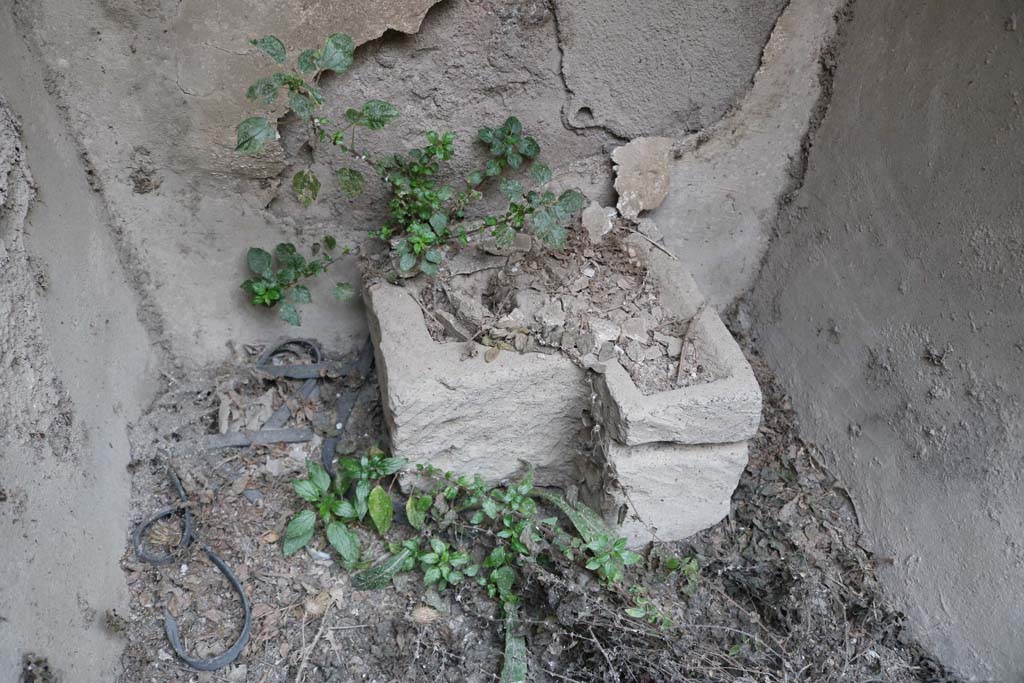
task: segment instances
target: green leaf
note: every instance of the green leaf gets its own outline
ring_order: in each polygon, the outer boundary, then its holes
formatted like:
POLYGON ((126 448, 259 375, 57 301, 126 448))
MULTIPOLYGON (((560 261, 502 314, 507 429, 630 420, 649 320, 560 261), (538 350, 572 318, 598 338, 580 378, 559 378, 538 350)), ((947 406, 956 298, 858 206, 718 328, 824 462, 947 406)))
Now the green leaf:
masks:
POLYGON ((646 614, 646 610, 641 607, 630 607, 625 610, 626 614, 631 617, 641 619, 645 618, 646 614))
POLYGON ((611 536, 611 532, 602 518, 594 511, 581 502, 571 505, 561 495, 541 490, 535 490, 536 495, 554 506, 568 518, 584 541, 589 544, 601 541, 602 537, 606 540, 611 536))
POLYGON ((321 69, 333 71, 337 73, 344 73, 352 63, 355 46, 351 37, 341 33, 335 33, 328 37, 318 60, 318 65, 321 69))
POLYGON ((523 129, 521 123, 516 117, 512 116, 507 118, 503 126, 508 132, 514 135, 519 135, 523 129))
POLYGON ((504 608, 506 612, 505 625, 505 642, 504 659, 499 683, 525 683, 527 675, 527 650, 524 636, 518 634, 519 626, 515 605, 505 604, 504 608))
POLYGON ((556 206, 565 218, 583 209, 586 203, 585 196, 577 190, 571 189, 563 192, 559 197, 556 206))
POLYGON ((422 496, 412 495, 408 500, 406 506, 406 515, 412 527, 418 530, 422 529, 426 521, 426 514, 432 505, 432 498, 426 495, 422 496))
POLYGON ((361 111, 353 108, 348 108, 345 113, 346 119, 351 123, 359 125, 362 125, 366 115, 361 111))
POLYGON ((271 270, 272 263, 272 257, 270 253, 260 248, 252 247, 247 251, 247 264, 251 272, 255 274, 261 275, 271 270))
POLYGON ((532 230, 535 235, 548 245, 556 248, 560 248, 564 246, 567 236, 567 232, 565 228, 557 223, 555 219, 549 211, 545 209, 541 209, 532 214, 531 219, 532 230))
POLYGON ((386 534, 391 528, 393 520, 393 510, 391 496, 378 484, 370 493, 368 499, 369 512, 372 520, 379 533, 382 535, 386 534))
POLYGON ((323 239, 323 244, 325 249, 329 251, 334 249, 337 245, 336 239, 331 235, 325 235, 323 239))
POLYGON ((345 520, 357 519, 358 515, 354 506, 347 500, 342 499, 334 502, 331 510, 334 515, 345 520))
POLYGON ((364 518, 368 510, 367 500, 370 492, 370 485, 369 481, 363 479, 357 482, 355 492, 356 496, 355 501, 355 505, 360 521, 364 518))
POLYGON ((406 458, 400 458, 391 457, 387 458, 383 458, 379 464, 379 470, 383 476, 394 474, 401 470, 408 462, 406 458))
POLYGON ((298 69, 306 75, 318 69, 318 51, 313 49, 308 49, 300 53, 297 62, 298 69))
POLYGON ((441 571, 439 567, 432 566, 424 572, 424 584, 428 586, 438 582, 441 577, 441 571))
POLYGON ((293 480, 292 485, 297 495, 308 502, 313 503, 317 502, 320 497, 320 492, 315 483, 307 479, 301 480, 293 480))
POLYGON ((353 575, 352 580, 352 586, 357 590, 374 590, 386 587, 397 573, 402 570, 404 563, 412 556, 413 550, 406 548, 397 554, 392 556, 375 566, 353 575))
POLYGON ((401 256, 399 263, 399 268, 403 271, 408 271, 415 267, 417 260, 416 255, 412 253, 406 253, 401 256))
POLYGON ((483 142, 489 145, 493 143, 495 139, 495 132, 493 129, 484 127, 478 130, 478 139, 483 142))
POLYGON ((311 203, 317 199, 321 185, 319 180, 313 171, 298 171, 293 177, 292 184, 293 192, 298 200, 303 206, 308 207, 311 203))
POLYGON ((303 510, 290 521, 286 529, 283 545, 283 552, 285 556, 290 556, 307 545, 312 538, 316 522, 316 514, 310 510, 303 510))
POLYGON ((297 92, 291 91, 288 96, 289 101, 289 105, 294 112, 303 120, 308 120, 312 115, 316 106, 315 102, 307 96, 297 92))
POLYGON ((621 552, 621 557, 623 564, 628 566, 634 564, 635 564, 641 560, 643 556, 631 551, 625 550, 621 552))
POLYGON ((467 176, 466 181, 469 186, 474 187, 482 183, 485 177, 484 172, 479 170, 471 173, 467 176))
POLYGON ((488 497, 483 500, 482 504, 482 508, 486 515, 492 520, 497 517, 499 510, 497 503, 492 498, 488 497))
POLYGON ((295 326, 300 326, 301 323, 299 314, 297 309, 292 302, 285 301, 281 303, 279 314, 280 319, 289 324, 295 326))
POLYGON ((432 249, 427 251, 425 255, 425 260, 430 263, 435 264, 441 263, 443 256, 442 252, 436 249, 432 249))
POLYGON ((282 41, 274 35, 268 35, 261 38, 250 40, 250 44, 252 44, 278 64, 284 64, 286 56, 286 49, 282 41))
POLYGON ((505 564, 491 572, 490 576, 490 580, 497 588, 502 598, 512 595, 512 588, 516 579, 516 574, 513 568, 505 564))
POLYGON ((260 78, 246 90, 246 97, 251 100, 266 104, 271 104, 276 98, 278 94, 278 85, 270 78, 260 78))
POLYGON ((552 177, 552 171, 547 165, 539 161, 534 161, 531 165, 530 174, 537 183, 542 184, 549 182, 552 177))
POLYGON ((426 517, 425 512, 421 512, 416 506, 417 496, 410 496, 406 504, 406 516, 410 524, 414 529, 419 530, 424 526, 426 517))
POLYGON ((524 156, 531 159, 537 156, 540 152, 540 146, 534 138, 530 137, 524 137, 519 141, 518 148, 519 152, 524 156))
POLYGON ((342 522, 335 521, 327 526, 326 534, 330 544, 341 556, 345 563, 350 564, 358 562, 360 557, 360 542, 358 536, 353 532, 342 522))
POLYGON ((523 186, 518 180, 506 179, 500 183, 500 192, 507 197, 510 201, 514 201, 522 197, 523 193, 523 186))
POLYGON ((381 129, 393 120, 399 116, 399 111, 393 104, 380 100, 369 100, 362 107, 363 120, 357 124, 362 125, 372 130, 377 130, 381 129))
POLYGON ((307 472, 309 479, 315 486, 322 495, 330 489, 330 477, 321 463, 315 460, 307 460, 307 472))
POLYGON ((268 120, 262 117, 250 117, 241 122, 237 128, 237 138, 236 151, 248 155, 254 155, 262 152, 266 143, 278 139, 278 133, 275 127, 270 124, 268 120))
POLYGON ((348 283, 344 283, 338 282, 332 290, 332 293, 335 298, 339 300, 344 300, 352 298, 354 295, 354 289, 352 285, 348 283))
POLYGON ((440 234, 448 225, 448 217, 442 213, 435 213, 430 217, 429 224, 434 230, 436 234, 440 234))
POLYGON ((337 178, 342 191, 349 196, 357 196, 362 190, 365 178, 363 174, 359 171, 354 169, 341 167, 337 171, 337 178))
POLYGON ((502 169, 501 163, 497 159, 492 159, 487 162, 485 172, 487 176, 496 176, 500 174, 502 169))
POLYGON ((523 161, 523 157, 519 154, 515 152, 511 152, 507 155, 506 160, 509 166, 513 169, 519 169, 522 165, 523 161))
POLYGON ((312 298, 310 290, 304 285, 295 285, 292 291, 292 302, 296 304, 308 304, 312 302, 312 298))

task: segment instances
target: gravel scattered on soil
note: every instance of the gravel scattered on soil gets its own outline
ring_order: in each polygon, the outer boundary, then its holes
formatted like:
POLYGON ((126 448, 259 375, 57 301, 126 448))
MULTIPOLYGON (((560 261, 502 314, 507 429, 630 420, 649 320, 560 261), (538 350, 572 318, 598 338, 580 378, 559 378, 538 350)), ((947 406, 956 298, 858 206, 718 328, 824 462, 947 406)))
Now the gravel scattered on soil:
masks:
POLYGON ((713 380, 703 367, 693 344, 686 337, 689 321, 674 319, 658 304, 659 293, 643 259, 623 240, 636 231, 658 241, 657 228, 649 221, 643 221, 638 231, 621 219, 609 222, 611 231, 593 242, 579 224, 572 229, 565 250, 550 249, 521 234, 512 247, 498 249, 491 239, 452 255, 446 273, 421 286, 420 297, 431 334, 438 341, 475 341, 509 351, 561 353, 587 369, 617 359, 644 393, 654 393, 713 380))
MULTIPOLYGON (((176 660, 163 634, 162 605, 180 615, 185 643, 192 652, 206 657, 227 647, 236 637, 241 611, 226 581, 195 547, 170 566, 155 567, 138 561, 129 548, 123 562, 132 596, 129 616, 107 615, 111 628, 127 639, 121 683, 221 681, 265 683, 293 682, 304 660, 307 683, 355 681, 496 681, 502 658, 503 636, 497 608, 468 587, 442 594, 423 590, 418 573, 397 576, 394 589, 375 592, 352 591, 348 574, 332 561, 319 535, 309 551, 284 559, 279 542, 288 519, 300 508, 288 482, 319 452, 316 443, 203 452, 194 445, 204 435, 218 432, 222 396, 233 390, 231 420, 241 420, 271 390, 271 408, 281 400, 281 385, 252 378, 244 368, 257 356, 242 352, 233 366, 176 381, 132 431, 133 502, 137 520, 174 500, 164 468, 173 464, 192 498, 198 535, 235 570, 253 602, 254 626, 251 641, 235 665, 217 672, 195 672, 176 660)), ((755 353, 748 355, 765 392, 765 415, 728 519, 684 542, 654 547, 645 568, 631 576, 673 624, 663 629, 625 616, 622 601, 599 590, 585 573, 570 577, 532 572, 524 588, 523 622, 529 647, 531 678, 537 681, 806 681, 957 682, 904 635, 902 616, 890 609, 879 595, 872 556, 857 545, 856 516, 841 484, 817 464, 816 448, 799 438, 790 404, 755 353), (695 560, 697 572, 666 571, 671 556, 695 560)), ((345 451, 357 452, 384 440, 378 404, 359 407, 345 451)), ((323 411, 336 386, 329 380, 293 422, 299 426, 323 411)), ((360 531, 368 558, 385 553, 378 537, 360 531)), ((172 545, 180 528, 165 529, 164 540, 172 545)))

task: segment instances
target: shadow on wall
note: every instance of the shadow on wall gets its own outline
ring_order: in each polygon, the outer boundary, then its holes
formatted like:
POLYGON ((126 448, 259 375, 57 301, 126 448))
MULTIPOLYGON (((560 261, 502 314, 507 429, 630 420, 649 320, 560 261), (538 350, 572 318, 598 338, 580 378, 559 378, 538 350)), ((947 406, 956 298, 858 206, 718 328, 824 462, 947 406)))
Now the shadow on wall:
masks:
POLYGON ((783 216, 751 300, 758 345, 794 399, 805 436, 818 442, 852 491, 869 546, 883 559, 881 578, 909 617, 916 636, 943 660, 970 676, 1008 682, 1024 677, 1024 631, 1020 627, 1020 588, 1024 583, 1024 480, 1020 455, 1024 447, 1024 217, 1024 169, 1020 154, 1024 112, 1024 8, 1015 1, 906 3, 899 0, 859 0, 841 56, 831 107, 814 142, 804 187, 783 216))

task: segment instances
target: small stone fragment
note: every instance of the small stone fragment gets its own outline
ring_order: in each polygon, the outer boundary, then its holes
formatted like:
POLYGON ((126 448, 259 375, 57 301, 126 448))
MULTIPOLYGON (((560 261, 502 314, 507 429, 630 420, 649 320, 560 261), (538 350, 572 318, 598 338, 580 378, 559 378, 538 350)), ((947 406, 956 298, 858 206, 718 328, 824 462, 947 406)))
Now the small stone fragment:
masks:
POLYGON ((546 302, 537 314, 537 318, 540 323, 546 327, 559 327, 565 324, 565 314, 561 301, 557 299, 546 302))
POLYGON ((643 361, 654 361, 659 360, 665 357, 665 351, 659 344, 655 344, 648 347, 645 351, 643 361))
POLYGON ((673 140, 669 138, 638 138, 612 152, 616 175, 615 188, 619 195, 617 207, 620 214, 627 219, 636 220, 642 211, 650 210, 659 207, 667 195, 670 183, 670 171, 669 164, 672 152, 673 140))
POLYGON ((514 300, 515 306, 523 312, 524 317, 528 320, 534 319, 547 300, 544 294, 536 290, 530 289, 518 289, 514 296, 514 300))
POLYGON ((645 356, 646 348, 636 340, 631 340, 626 344, 625 351, 627 356, 633 361, 638 363, 643 361, 645 356))
POLYGON ((447 335, 459 341, 469 341, 473 336, 472 332, 460 322, 457 318, 446 311, 440 310, 434 312, 435 317, 441 324, 447 335))
POLYGON ((608 361, 614 358, 616 354, 614 342, 607 341, 602 344, 598 354, 598 361, 603 362, 608 361))
POLYGON ((582 212, 582 224, 587 231, 591 242, 596 244, 602 240, 603 236, 612 231, 613 227, 613 219, 617 213, 614 208, 607 208, 601 207, 597 202, 593 202, 582 212))
POLYGON ((527 326, 525 317, 520 309, 514 308, 510 313, 498 320, 495 324, 496 327, 508 330, 522 328, 527 326))
POLYGON ((606 342, 614 342, 619 338, 621 331, 619 326, 610 320, 596 318, 588 321, 590 330, 593 334, 595 339, 595 344, 602 344, 606 342))
POLYGON ((621 338, 628 340, 634 340, 643 342, 647 342, 648 338, 649 324, 645 316, 636 316, 630 318, 623 323, 621 330, 621 338))
POLYGON ((580 334, 575 342, 575 346, 583 356, 593 354, 598 348, 598 344, 595 335, 591 330, 580 334))
POLYGON ((260 491, 252 489, 244 490, 242 494, 250 503, 255 504, 259 502, 259 501, 263 499, 263 495, 260 491))

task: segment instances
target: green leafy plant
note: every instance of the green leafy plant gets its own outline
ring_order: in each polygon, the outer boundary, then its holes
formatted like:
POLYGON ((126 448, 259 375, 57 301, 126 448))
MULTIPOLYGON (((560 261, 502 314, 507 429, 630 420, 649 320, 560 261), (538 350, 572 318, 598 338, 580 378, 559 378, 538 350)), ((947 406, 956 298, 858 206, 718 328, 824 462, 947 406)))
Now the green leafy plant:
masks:
MULTIPOLYGON (((437 274, 447 250, 479 233, 489 233, 499 245, 509 246, 518 232, 529 232, 550 247, 561 248, 566 243, 568 225, 584 206, 584 196, 572 188, 557 194, 545 187, 553 179, 551 169, 539 159, 541 148, 536 139, 526 134, 519 119, 509 116, 499 127, 482 127, 476 136, 488 154, 483 166, 452 186, 446 167, 455 155, 454 132, 425 131, 425 146, 377 159, 358 146, 359 130, 379 131, 400 115, 396 106, 378 99, 347 109, 341 122, 316 114, 325 101, 317 83, 324 72, 344 73, 352 63, 354 44, 349 36, 338 33, 328 36, 322 48, 300 52, 291 68, 287 69, 288 53, 282 41, 273 35, 249 41, 280 68, 252 84, 245 94, 252 102, 289 111, 308 124, 308 139, 338 149, 344 159, 334 171, 340 190, 351 197, 361 193, 366 179, 362 169, 370 169, 389 191, 389 220, 372 233, 388 244, 399 272, 437 274), (499 213, 473 216, 468 208, 485 197, 481 190, 496 187, 507 203, 499 213), (533 190, 523 187, 527 179, 537 185, 533 190), (521 179, 508 177, 517 172, 521 179)), ((275 123, 264 116, 252 116, 238 124, 236 150, 244 155, 260 155, 269 143, 281 138, 275 123)), ((311 167, 295 172, 290 185, 298 201, 306 206, 317 200, 323 185, 311 167)), ((283 294, 281 284, 270 278, 251 284, 254 305, 276 306, 283 294)), ((282 318, 289 322, 298 321, 293 308, 282 304, 282 318)))
POLYGON ((478 572, 479 566, 471 563, 471 559, 468 553, 456 550, 443 541, 434 537, 430 542, 430 551, 419 555, 418 560, 420 567, 423 571, 423 581, 426 586, 436 585, 439 590, 443 591, 447 586, 460 584, 465 578, 474 577, 478 572))
POLYGON ((506 654, 502 680, 525 680, 525 641, 519 630, 518 613, 524 581, 537 572, 591 572, 605 589, 620 597, 626 615, 655 624, 667 623, 667 618, 637 585, 627 590, 623 582, 627 569, 642 558, 626 548, 626 539, 616 538, 598 514, 581 503, 570 503, 558 494, 535 487, 532 474, 503 486, 490 486, 479 476, 460 475, 423 464, 408 474, 418 489, 405 498, 404 508, 408 526, 394 524, 394 499, 388 491, 389 479, 402 471, 407 462, 374 449, 362 456, 340 458, 333 483, 319 464, 309 463, 307 478, 292 482, 297 495, 313 507, 298 513, 289 524, 284 539, 285 554, 293 553, 313 539, 318 517, 323 523, 328 541, 349 568, 364 566, 352 576, 352 586, 360 591, 387 588, 398 573, 419 570, 424 585, 443 592, 453 587, 478 589, 498 604, 505 618, 506 654), (360 523, 371 527, 386 540, 389 554, 366 567, 360 556, 359 538, 355 530, 360 523), (544 508, 553 509, 569 522, 565 527, 556 516, 544 516, 544 508))
POLYGON ((360 518, 356 509, 332 484, 330 477, 321 464, 314 461, 307 461, 307 478, 294 480, 292 484, 296 494, 314 507, 299 512, 288 524, 284 535, 283 550, 285 555, 293 554, 307 545, 313 539, 318 518, 325 529, 327 540, 347 564, 355 564, 360 558, 360 538, 347 526, 360 518))
POLYGON ((314 537, 318 518, 324 528, 328 542, 338 553, 346 566, 352 566, 360 561, 360 537, 351 529, 369 514, 376 529, 382 535, 390 531, 393 518, 391 496, 377 482, 401 469, 406 464, 404 460, 386 457, 377 449, 359 459, 343 459, 348 474, 336 477, 333 481, 322 465, 314 461, 307 461, 307 478, 294 480, 292 484, 296 494, 314 508, 300 511, 287 525, 283 543, 283 554, 291 555, 306 546, 314 537))
MULTIPOLYGON (((299 305, 313 302, 311 291, 303 281, 326 272, 341 256, 348 253, 348 248, 340 250, 340 254, 336 253, 337 244, 333 237, 327 235, 323 240, 312 245, 312 257, 308 259, 299 253, 292 243, 279 243, 272 254, 258 247, 249 248, 247 255, 247 265, 253 277, 244 281, 240 287, 250 296, 254 305, 272 308, 277 306, 281 320, 293 325, 300 325, 299 305)), ((331 290, 337 299, 351 298, 355 293, 349 284, 340 282, 331 290)))
POLYGON ((692 555, 685 559, 673 555, 663 560, 662 566, 672 574, 678 573, 683 580, 680 590, 688 597, 695 595, 700 586, 701 567, 697 557, 692 555))
POLYGON ((625 612, 628 616, 648 622, 661 628, 668 628, 672 623, 670 618, 662 612, 654 602, 649 598, 645 588, 638 585, 632 585, 629 589, 629 593, 633 602, 633 606, 626 608, 625 612))

